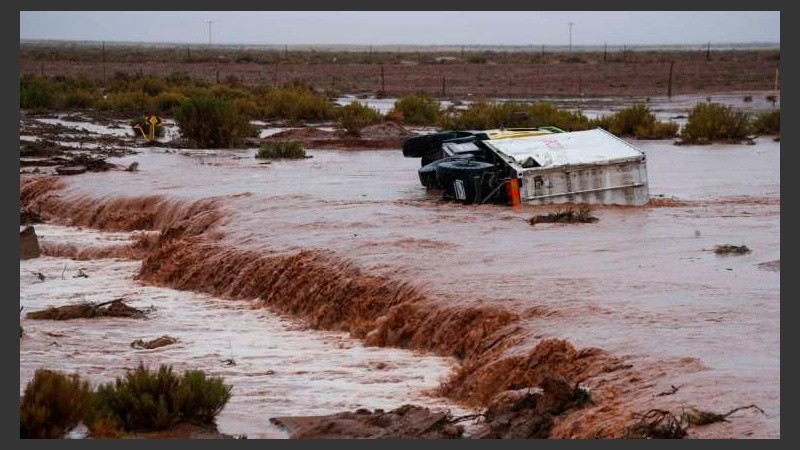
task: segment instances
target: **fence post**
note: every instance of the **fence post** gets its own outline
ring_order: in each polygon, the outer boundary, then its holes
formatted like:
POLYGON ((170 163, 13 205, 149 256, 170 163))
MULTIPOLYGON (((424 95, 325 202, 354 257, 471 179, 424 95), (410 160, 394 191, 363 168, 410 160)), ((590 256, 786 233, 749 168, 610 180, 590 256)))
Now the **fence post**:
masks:
POLYGON ((442 96, 445 96, 446 94, 446 80, 444 75, 442 75, 442 96))
POLYGON ((707 45, 706 58, 707 61, 710 61, 710 40, 707 45))
POLYGON ((220 81, 219 78, 219 70, 216 70, 216 82, 218 85, 220 81))
POLYGON ((604 52, 603 61, 606 62, 607 60, 607 41, 604 45, 604 52))
POLYGON ((545 45, 542 45, 541 48, 541 62, 544 63, 545 61, 545 45))
POLYGON ((381 66, 381 92, 382 94, 385 93, 385 83, 384 66, 381 66))
POLYGON ((105 43, 103 40, 102 45, 102 57, 103 77, 103 85, 107 84, 106 83, 107 73, 106 65, 105 48, 105 43))
POLYGON ((670 64, 668 80, 668 94, 667 92, 668 98, 672 99, 671 98, 672 96, 673 76, 674 61, 671 61, 670 64))

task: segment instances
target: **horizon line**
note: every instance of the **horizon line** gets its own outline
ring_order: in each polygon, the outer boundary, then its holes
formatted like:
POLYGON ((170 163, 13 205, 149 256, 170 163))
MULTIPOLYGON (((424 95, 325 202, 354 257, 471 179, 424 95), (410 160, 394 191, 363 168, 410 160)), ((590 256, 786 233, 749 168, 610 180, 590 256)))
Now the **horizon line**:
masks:
MULTIPOLYGON (((557 47, 569 47, 569 44, 545 44, 537 43, 515 44, 460 44, 456 43, 442 44, 421 44, 403 43, 381 44, 347 43, 279 43, 235 42, 208 43, 193 41, 144 41, 122 40, 72 39, 48 38, 20 38, 20 43, 103 43, 140 45, 144 44, 159 45, 193 45, 205 47, 248 46, 304 47, 308 48, 332 46, 363 47, 378 48, 383 47, 453 47, 457 48, 482 47, 525 47, 538 48, 542 46, 557 47)), ((634 48, 639 47, 688 47, 701 46, 705 47, 736 46, 780 46, 780 42, 764 41, 734 42, 711 42, 707 41, 694 43, 660 43, 638 44, 613 43, 605 42, 590 44, 572 44, 571 48, 582 47, 602 47, 606 46, 634 48)))

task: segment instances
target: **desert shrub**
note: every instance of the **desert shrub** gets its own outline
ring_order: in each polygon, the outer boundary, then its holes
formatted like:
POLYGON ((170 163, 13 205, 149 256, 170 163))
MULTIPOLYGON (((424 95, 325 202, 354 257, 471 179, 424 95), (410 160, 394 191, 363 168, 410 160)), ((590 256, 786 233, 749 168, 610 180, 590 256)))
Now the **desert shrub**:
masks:
POLYGON ((263 110, 253 99, 249 98, 240 98, 234 100, 234 103, 241 113, 246 115, 249 117, 259 117, 263 115, 263 110))
POLYGON ((753 128, 756 133, 763 134, 780 134, 780 110, 774 110, 769 112, 764 112, 757 114, 753 122, 753 128))
POLYGON ((173 91, 165 91, 167 92, 162 92, 156 96, 153 101, 156 111, 163 114, 167 112, 171 114, 172 110, 180 105, 186 97, 179 92, 173 91))
POLYGON ((257 130, 249 123, 249 117, 242 113, 233 102, 203 95, 185 99, 175 111, 175 119, 183 135, 201 148, 208 148, 233 147, 241 138, 253 136, 257 130))
POLYGON ((20 438, 44 438, 55 439, 63 437, 65 433, 77 425, 88 411, 91 403, 92 394, 88 382, 81 380, 77 374, 68 375, 44 369, 36 370, 34 377, 26 386, 20 406, 20 438))
POLYGON ((632 136, 636 134, 637 127, 648 127, 656 122, 656 118, 646 105, 639 103, 623 109, 610 116, 597 122, 605 127, 605 129, 613 134, 620 136, 632 136))
POLYGON ((551 103, 545 102, 530 103, 514 102, 497 103, 477 102, 471 104, 464 110, 451 109, 439 123, 441 128, 454 129, 488 129, 502 127, 511 128, 526 127, 554 126, 569 131, 584 130, 590 128, 591 124, 588 118, 580 112, 561 110, 551 103))
MULTIPOLYGON (((145 134, 148 135, 150 125, 146 121, 146 115, 136 116, 130 123, 130 125, 133 129, 137 125, 141 127, 145 134)), ((163 137, 165 133, 164 127, 156 124, 154 133, 156 137, 163 137)), ((139 137, 140 133, 139 130, 134 129, 135 134, 139 137)))
POLYGON ((746 114, 729 106, 715 103, 698 103, 690 113, 687 124, 682 128, 681 137, 685 143, 724 141, 739 141, 746 138, 750 130, 750 123, 746 114))
POLYGON ((639 103, 623 109, 613 114, 601 117, 592 121, 593 126, 598 126, 618 136, 634 136, 639 139, 664 139, 674 137, 677 133, 679 125, 673 122, 659 122, 654 115, 645 104, 639 103))
POLYGON ((234 100, 238 99, 251 98, 250 94, 246 91, 242 89, 236 88, 235 86, 221 85, 217 85, 212 88, 211 92, 214 97, 229 100, 234 100))
POLYGON ((173 86, 179 86, 193 84, 194 80, 192 78, 187 72, 183 71, 177 71, 173 72, 165 77, 164 80, 168 85, 173 86))
POLYGON ((401 114, 405 123, 417 125, 431 125, 435 124, 438 118, 440 110, 439 102, 435 99, 423 93, 417 93, 415 94, 406 94, 399 98, 395 103, 394 110, 401 114))
POLYGON ((404 122, 404 118, 403 114, 399 111, 393 108, 386 114, 387 115, 383 118, 388 121, 398 123, 402 123, 404 122))
POLYGON ((162 92, 167 90, 167 85, 163 79, 151 76, 147 76, 139 79, 134 82, 131 87, 136 90, 140 90, 150 96, 156 96, 162 92))
POLYGON ((130 91, 128 92, 119 92, 108 94, 106 101, 109 109, 122 113, 140 113, 153 110, 153 99, 149 95, 142 91, 130 91))
POLYGON ((300 142, 296 141, 285 141, 266 144, 259 149, 255 156, 256 158, 265 159, 297 159, 306 158, 306 154, 300 142))
POLYGON ((97 388, 92 410, 86 420, 90 429, 96 428, 94 424, 103 424, 108 428, 118 427, 123 430, 135 431, 163 430, 183 421, 202 425, 211 424, 230 399, 231 386, 225 385, 221 377, 208 377, 203 371, 189 370, 181 376, 173 371, 171 366, 162 365, 155 371, 151 371, 141 364, 136 369, 129 371, 123 378, 118 378, 112 383, 101 385, 97 388))
POLYGON ((470 56, 467 58, 467 62, 471 64, 484 64, 487 62, 487 58, 483 56, 470 56))
POLYGON ((636 127, 634 135, 637 139, 668 139, 676 137, 680 126, 674 122, 654 122, 647 125, 641 125, 636 127))
POLYGON ((72 109, 84 109, 92 107, 98 97, 91 92, 84 90, 76 90, 66 94, 64 100, 64 107, 72 109))
POLYGON ((339 125, 345 132, 346 134, 358 136, 362 128, 369 125, 380 122, 382 118, 381 114, 374 109, 366 105, 356 101, 344 106, 337 108, 337 113, 339 125))
POLYGON ((285 88, 267 91, 259 100, 263 109, 263 113, 266 118, 277 119, 286 119, 295 123, 305 120, 326 120, 334 118, 335 112, 334 105, 331 101, 298 82, 285 88))
POLYGON ((57 94, 55 87, 50 81, 43 77, 31 76, 27 76, 20 79, 20 108, 27 109, 50 109, 56 106, 57 94))

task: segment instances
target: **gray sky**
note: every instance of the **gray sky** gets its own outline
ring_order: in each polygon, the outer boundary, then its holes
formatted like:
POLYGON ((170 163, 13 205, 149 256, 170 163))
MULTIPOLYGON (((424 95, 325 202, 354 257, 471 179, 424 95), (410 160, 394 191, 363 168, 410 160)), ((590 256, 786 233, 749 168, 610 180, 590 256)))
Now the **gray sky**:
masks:
POLYGON ((461 44, 510 45, 567 45, 569 38, 568 22, 573 22, 572 45, 602 45, 605 41, 612 45, 729 43, 780 42, 780 12, 735 12, 731 11, 687 12, 624 12, 620 11, 590 12, 571 11, 565 12, 395 12, 313 11, 241 12, 226 11, 92 12, 77 12, 21 11, 20 16, 20 39, 39 39, 198 43, 208 43, 208 20, 212 20, 211 39, 215 44, 386 44, 457 45, 461 44))

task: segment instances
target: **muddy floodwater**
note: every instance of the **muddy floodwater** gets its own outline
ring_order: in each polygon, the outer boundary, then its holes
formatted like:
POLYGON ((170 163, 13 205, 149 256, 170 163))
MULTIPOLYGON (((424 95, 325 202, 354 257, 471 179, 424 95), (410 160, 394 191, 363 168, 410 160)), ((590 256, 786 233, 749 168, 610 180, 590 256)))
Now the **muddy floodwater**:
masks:
MULTIPOLYGON (((766 270, 762 263, 780 259, 780 143, 759 137, 753 145, 674 146, 671 141, 630 141, 646 153, 652 204, 646 207, 596 207, 592 213, 601 220, 593 224, 529 224, 527 219, 557 207, 464 206, 442 202, 439 195, 420 186, 416 172, 420 160, 403 158, 399 150, 367 151, 307 150, 312 159, 263 163, 253 157, 255 150, 196 151, 153 148, 110 161, 124 165, 138 161, 139 172, 90 173, 67 179, 58 194, 64 204, 157 195, 177 210, 194 200, 215 199, 220 210, 219 245, 266 256, 314 249, 329 252, 368 273, 409 283, 437 304, 457 308, 495 306, 518 314, 529 345, 546 338, 565 338, 577 347, 596 347, 626 358, 650 382, 643 391, 623 393, 648 408, 656 392, 679 387, 658 405, 676 408, 695 406, 718 412, 756 403, 766 413, 739 412, 725 422, 693 430, 693 437, 780 437, 780 270, 766 270), (721 244, 746 245, 754 251, 743 256, 719 256, 712 250, 721 244)), ((198 366, 225 377, 235 386, 233 400, 220 418, 221 431, 269 437, 282 435, 267 424, 270 415, 327 413, 360 407, 389 407, 410 403, 453 409, 449 400, 422 395, 453 368, 454 360, 384 348, 365 347, 343 334, 312 331, 243 302, 142 284, 134 280, 141 262, 109 260, 76 261, 47 257, 20 263, 21 305, 33 309, 74 299, 102 300, 125 296, 141 306, 157 306, 152 320, 124 322, 101 319, 55 323, 21 321, 31 337, 21 342, 21 389, 38 365, 79 370, 102 382, 140 361, 173 363, 178 367, 198 366), (154 338, 163 334, 176 335, 182 342, 162 349, 140 351, 127 346, 133 339, 154 338), (86 279, 70 278, 80 266, 92 277, 86 279), (236 367, 221 367, 219 361, 234 355, 236 367), (44 282, 30 274, 38 270, 48 275, 44 282), (66 263, 65 281, 59 274, 66 263)), ((36 226, 43 242, 71 239, 88 245, 85 231, 70 236, 69 228, 36 226)))
MULTIPOLYGON (((141 263, 136 261, 110 260, 74 260, 46 256, 20 262, 20 305, 25 307, 22 313, 78 302, 104 302, 123 297, 132 306, 144 309, 154 308, 146 320, 106 318, 63 321, 20 320, 26 334, 20 345, 20 395, 36 369, 41 367, 83 374, 94 383, 109 382, 140 362, 152 367, 169 363, 177 370, 200 369, 222 377, 233 387, 231 400, 217 421, 221 432, 255 438, 284 438, 285 432, 270 424, 268 418, 284 415, 319 415, 360 408, 393 408, 404 403, 413 403, 439 410, 449 409, 456 414, 469 412, 440 398, 424 395, 424 391, 434 388, 455 364, 451 359, 388 348, 366 347, 342 333, 312 331, 247 303, 227 301, 207 295, 143 285, 134 280, 141 263), (165 334, 178 338, 178 343, 153 350, 136 350, 129 345, 137 339, 150 340, 165 334), (81 269, 89 278, 75 276, 81 269)), ((109 233, 42 225, 36 228, 42 247, 115 243, 133 239, 130 233, 109 233)))

